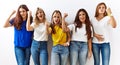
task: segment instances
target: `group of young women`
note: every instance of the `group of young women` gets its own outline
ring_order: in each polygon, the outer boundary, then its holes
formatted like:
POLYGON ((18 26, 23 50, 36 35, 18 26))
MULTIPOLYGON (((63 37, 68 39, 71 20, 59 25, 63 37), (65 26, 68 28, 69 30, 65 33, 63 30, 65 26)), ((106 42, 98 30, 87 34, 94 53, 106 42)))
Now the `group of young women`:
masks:
POLYGON ((17 62, 18 65, 29 65, 30 60, 30 56, 31 54, 34 62, 34 65, 48 65, 48 52, 47 47, 48 35, 51 34, 53 43, 53 45, 51 53, 51 65, 67 65, 67 61, 69 56, 70 58, 70 65, 77 65, 77 62, 79 62, 79 65, 85 65, 86 63, 87 58, 90 59, 93 53, 94 61, 94 65, 100 65, 100 53, 101 51, 102 59, 102 65, 109 65, 110 55, 110 47, 109 30, 111 27, 115 28, 116 26, 116 22, 114 18, 110 9, 110 8, 107 9, 106 3, 102 2, 97 5, 95 14, 94 18, 93 18, 90 20, 89 16, 86 10, 82 8, 78 10, 73 24, 68 25, 65 19, 68 15, 67 13, 64 13, 63 17, 62 14, 59 10, 55 10, 52 15, 51 19, 51 23, 50 23, 47 21, 45 13, 43 9, 39 8, 37 8, 36 12, 34 17, 32 17, 32 13, 28 8, 27 6, 23 4, 19 6, 18 10, 15 17, 11 19, 11 17, 15 12, 14 10, 10 16, 9 16, 4 25, 4 27, 14 27, 14 34, 15 54, 17 62))

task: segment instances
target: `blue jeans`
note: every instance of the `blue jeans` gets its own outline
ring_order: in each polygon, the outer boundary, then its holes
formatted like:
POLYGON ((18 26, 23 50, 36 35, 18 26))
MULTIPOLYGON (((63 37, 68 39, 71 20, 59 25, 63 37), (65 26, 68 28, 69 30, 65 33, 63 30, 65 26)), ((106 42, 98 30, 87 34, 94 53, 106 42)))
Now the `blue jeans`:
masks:
POLYGON ((102 65, 109 65, 110 55, 110 47, 109 43, 104 43, 100 44, 95 43, 91 44, 93 45, 93 53, 94 61, 94 65, 100 65, 100 51, 101 53, 102 61, 102 65))
POLYGON ((30 47, 25 48, 21 47, 16 47, 15 45, 15 54, 17 62, 17 65, 29 65, 30 63, 30 58, 31 52, 30 51, 30 47))
POLYGON ((77 60, 79 63, 79 65, 85 65, 87 60, 88 46, 86 42, 75 41, 71 41, 70 46, 70 65, 77 65, 77 60))
POLYGON ((47 41, 36 41, 34 40, 32 41, 31 52, 34 63, 34 65, 48 65, 48 56, 47 45, 47 41))
POLYGON ((51 58, 51 65, 67 65, 67 63, 69 52, 68 47, 67 47, 61 45, 57 45, 52 47, 51 58))

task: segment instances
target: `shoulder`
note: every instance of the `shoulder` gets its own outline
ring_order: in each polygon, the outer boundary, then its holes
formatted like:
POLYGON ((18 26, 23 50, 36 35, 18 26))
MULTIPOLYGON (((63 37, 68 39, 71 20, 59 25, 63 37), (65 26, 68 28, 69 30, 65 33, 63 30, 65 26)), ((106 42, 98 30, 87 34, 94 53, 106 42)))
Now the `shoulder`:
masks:
POLYGON ((110 16, 105 16, 105 18, 104 16, 105 20, 109 20, 110 18, 110 16))
POLYGON ((91 17, 90 21, 91 19, 91 21, 96 20, 96 17, 91 17))
POLYGON ((96 18, 97 17, 91 17, 90 21, 93 25, 93 22, 97 21, 96 18))

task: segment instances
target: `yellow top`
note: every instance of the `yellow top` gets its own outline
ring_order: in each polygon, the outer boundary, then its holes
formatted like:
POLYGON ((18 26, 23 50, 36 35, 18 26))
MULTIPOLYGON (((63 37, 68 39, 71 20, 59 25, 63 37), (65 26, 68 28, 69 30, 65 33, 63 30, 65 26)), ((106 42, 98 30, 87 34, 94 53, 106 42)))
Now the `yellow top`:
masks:
POLYGON ((58 27, 60 26, 56 26, 54 27, 55 31, 55 34, 52 33, 53 46, 60 44, 63 45, 65 42, 66 44, 67 38, 67 34, 64 32, 63 32, 62 28, 58 27))

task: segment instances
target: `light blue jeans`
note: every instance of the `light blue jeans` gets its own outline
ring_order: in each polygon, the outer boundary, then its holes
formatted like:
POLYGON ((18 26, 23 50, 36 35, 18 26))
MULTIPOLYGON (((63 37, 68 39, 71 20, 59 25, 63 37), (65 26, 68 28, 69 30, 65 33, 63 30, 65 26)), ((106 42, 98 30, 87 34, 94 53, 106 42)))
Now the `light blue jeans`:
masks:
POLYGON ((101 53, 102 61, 102 65, 109 65, 110 55, 110 47, 109 43, 104 43, 100 44, 96 43, 91 44, 93 45, 93 53, 94 61, 94 65, 100 65, 100 51, 101 53))
POLYGON ((75 41, 71 41, 70 46, 70 65, 77 65, 77 60, 79 63, 79 65, 85 65, 87 60, 88 46, 86 42, 75 41))
POLYGON ((17 65, 29 65, 30 63, 30 58, 31 52, 30 51, 30 47, 25 48, 21 47, 16 47, 15 45, 15 54, 17 62, 17 65))
POLYGON ((67 47, 61 45, 57 45, 52 47, 51 58, 51 65, 67 65, 67 63, 69 52, 68 47, 67 47))
POLYGON ((47 45, 47 41, 36 41, 34 40, 32 41, 31 52, 34 63, 34 65, 48 65, 48 54, 47 45))

